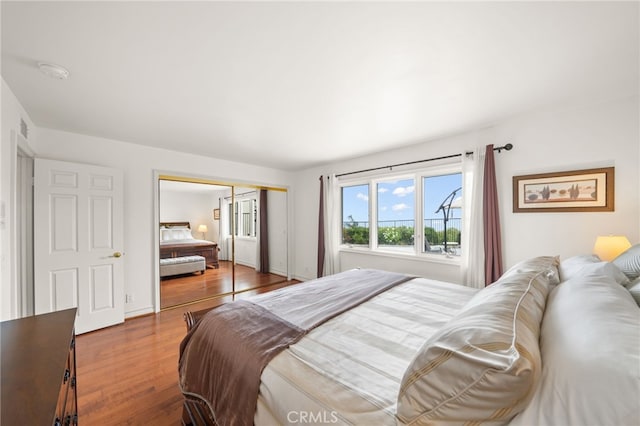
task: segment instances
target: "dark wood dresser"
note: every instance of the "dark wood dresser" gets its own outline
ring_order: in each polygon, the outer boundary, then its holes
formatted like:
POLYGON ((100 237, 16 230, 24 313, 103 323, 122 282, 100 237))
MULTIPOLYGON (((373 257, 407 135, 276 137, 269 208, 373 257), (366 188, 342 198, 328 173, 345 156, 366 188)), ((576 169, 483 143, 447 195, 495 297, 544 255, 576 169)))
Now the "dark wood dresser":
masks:
POLYGON ((76 308, 7 321, 1 323, 1 388, 0 425, 50 425, 61 426, 78 424, 77 409, 75 348, 74 324, 76 316, 76 308))

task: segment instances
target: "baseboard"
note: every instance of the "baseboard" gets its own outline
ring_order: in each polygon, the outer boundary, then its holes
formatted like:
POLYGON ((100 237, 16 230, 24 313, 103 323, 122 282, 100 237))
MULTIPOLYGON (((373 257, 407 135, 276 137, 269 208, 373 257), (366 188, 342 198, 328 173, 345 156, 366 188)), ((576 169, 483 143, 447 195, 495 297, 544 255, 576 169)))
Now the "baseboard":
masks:
POLYGON ((155 310, 151 307, 145 307, 143 308, 138 309, 131 311, 125 312, 125 319, 130 319, 135 317, 142 316, 155 313, 155 310))

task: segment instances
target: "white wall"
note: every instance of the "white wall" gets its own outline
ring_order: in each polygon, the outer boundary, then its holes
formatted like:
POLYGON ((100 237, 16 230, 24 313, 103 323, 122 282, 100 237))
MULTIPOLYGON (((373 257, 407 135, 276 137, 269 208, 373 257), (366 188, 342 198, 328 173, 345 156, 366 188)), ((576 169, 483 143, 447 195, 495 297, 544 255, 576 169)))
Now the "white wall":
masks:
POLYGON ((153 179, 155 173, 207 178, 229 182, 261 183, 271 186, 288 187, 291 182, 291 174, 272 169, 143 146, 117 141, 41 128, 34 149, 39 157, 118 168, 124 171, 125 249, 125 293, 133 295, 133 301, 125 306, 125 315, 129 317, 153 311, 154 307, 155 277, 154 265, 156 248, 153 243, 157 233, 154 223, 154 194, 157 186, 153 179))
POLYGON ((501 130, 507 135, 512 135, 517 148, 508 154, 511 160, 501 163, 501 172, 504 179, 500 181, 500 187, 506 247, 505 261, 510 264, 529 256, 547 253, 565 257, 577 254, 591 253, 597 235, 626 235, 632 243, 640 243, 640 233, 638 223, 640 212, 638 154, 640 150, 639 116, 638 97, 622 101, 538 114, 510 122, 501 130), (615 166, 615 211, 598 213, 511 213, 511 176, 552 171, 602 167, 615 166))
MULTIPOLYGON (((299 172, 295 177, 296 197, 294 207, 296 222, 294 236, 296 255, 295 273, 298 278, 308 279, 316 276, 318 197, 319 186, 318 177, 323 174, 340 173, 462 152, 491 143, 497 146, 509 142, 515 145, 511 152, 495 153, 502 225, 504 263, 508 267, 520 260, 537 255, 559 255, 563 257, 591 252, 596 235, 624 234, 634 243, 640 242, 639 220, 640 208, 639 142, 640 138, 638 97, 609 102, 578 106, 570 106, 528 114, 498 123, 491 127, 412 146, 358 158, 352 160, 299 172), (615 166, 615 211, 600 213, 512 213, 512 176, 517 175, 600 167, 615 166)), ((340 257, 340 271, 356 266, 405 271, 424 276, 459 282, 459 268, 448 263, 423 262, 397 257, 386 257, 343 252, 340 257)))
POLYGON ((161 182, 159 206, 160 222, 185 221, 190 222, 191 226, 192 236, 197 239, 203 239, 214 242, 218 241, 218 221, 213 221, 213 209, 218 207, 218 197, 221 196, 218 191, 210 192, 187 192, 168 190, 163 190, 161 182), (204 236, 201 232, 198 232, 198 227, 203 224, 207 226, 207 231, 204 236))
POLYGON ((16 280, 17 258, 14 254, 16 250, 16 163, 18 145, 27 152, 31 151, 31 142, 37 138, 37 131, 33 123, 4 80, 2 78, 0 95, 1 101, 0 152, 0 319, 5 320, 15 318, 19 315, 19 293, 16 280), (20 135, 20 122, 21 118, 26 122, 30 130, 27 141, 20 135))
MULTIPOLYGON (((497 155, 497 170, 501 203, 505 263, 508 267, 520 259, 541 254, 558 254, 564 257, 580 253, 590 253, 596 235, 619 233, 626 234, 633 243, 640 242, 640 147, 638 97, 612 102, 539 112, 498 123, 493 127, 330 165, 292 173, 99 138, 35 127, 6 84, 2 80, 2 119, 0 161, 0 200, 5 203, 6 216, 4 226, 0 225, 0 278, 2 319, 15 318, 16 312, 13 277, 16 259, 12 252, 15 242, 12 235, 15 208, 12 170, 14 166, 20 116, 27 121, 33 132, 26 149, 33 149, 39 157, 93 164, 123 169, 125 178, 125 292, 134 295, 134 301, 125 307, 127 316, 153 311, 154 279, 154 172, 269 185, 290 187, 287 197, 291 207, 281 217, 287 217, 292 233, 288 260, 292 261, 293 276, 307 280, 316 276, 318 177, 322 174, 343 172, 460 152, 488 143, 501 144, 511 141, 515 146, 514 150, 497 155), (616 166, 616 212, 607 213, 511 213, 511 179, 513 175, 603 166, 616 166)), ((344 253, 341 259, 343 269, 355 266, 400 270, 451 281, 458 281, 458 268, 448 263, 418 262, 404 259, 344 253)))
POLYGON ((287 244, 288 238, 287 226, 288 220, 288 206, 287 202, 288 196, 287 192, 270 190, 267 195, 268 215, 269 263, 270 272, 280 275, 287 276, 288 248, 287 244))

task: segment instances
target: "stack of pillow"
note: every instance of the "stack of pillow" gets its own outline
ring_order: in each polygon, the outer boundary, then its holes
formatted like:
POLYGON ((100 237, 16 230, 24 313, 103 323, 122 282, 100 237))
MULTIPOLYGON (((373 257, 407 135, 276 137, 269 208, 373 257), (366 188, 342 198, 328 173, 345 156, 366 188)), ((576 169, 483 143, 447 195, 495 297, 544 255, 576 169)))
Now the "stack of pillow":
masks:
POLYGON ((398 397, 396 416, 399 424, 438 424, 443 425, 474 424, 522 426, 539 425, 636 425, 640 416, 640 244, 630 248, 611 262, 605 262, 593 255, 576 256, 559 262, 555 257, 540 257, 527 260, 514 266, 495 283, 478 292, 450 321, 426 341, 405 372, 398 397))
POLYGON ((640 307, 640 244, 636 244, 628 249, 613 260, 612 263, 616 265, 626 276, 630 280, 625 285, 640 307))
POLYGON ((625 251, 610 262, 602 261, 595 255, 580 255, 572 257, 562 261, 559 268, 560 277, 562 281, 566 281, 578 275, 603 275, 611 278, 616 282, 626 288, 631 294, 638 305, 640 306, 640 244, 636 244, 625 251))
POLYGON ((640 311, 639 306, 640 244, 630 248, 611 262, 606 262, 593 255, 575 256, 562 261, 558 269, 561 281, 549 294, 540 332, 540 349, 543 362, 542 374, 533 398, 524 410, 510 422, 510 426, 549 425, 636 425, 640 416, 640 311))

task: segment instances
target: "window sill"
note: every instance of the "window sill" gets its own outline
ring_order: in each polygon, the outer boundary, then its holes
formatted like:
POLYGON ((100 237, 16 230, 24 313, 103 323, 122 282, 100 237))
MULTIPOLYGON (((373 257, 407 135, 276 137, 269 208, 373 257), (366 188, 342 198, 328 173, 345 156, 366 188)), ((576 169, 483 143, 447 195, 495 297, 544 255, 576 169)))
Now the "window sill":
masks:
POLYGON ((340 252, 355 253, 362 255, 367 255, 401 259, 414 261, 445 264, 449 265, 460 266, 461 261, 460 257, 455 256, 448 257, 443 254, 426 254, 422 253, 418 254, 412 253, 403 253, 396 251, 376 250, 372 250, 368 248, 348 246, 341 246, 338 251, 340 252))

